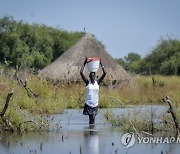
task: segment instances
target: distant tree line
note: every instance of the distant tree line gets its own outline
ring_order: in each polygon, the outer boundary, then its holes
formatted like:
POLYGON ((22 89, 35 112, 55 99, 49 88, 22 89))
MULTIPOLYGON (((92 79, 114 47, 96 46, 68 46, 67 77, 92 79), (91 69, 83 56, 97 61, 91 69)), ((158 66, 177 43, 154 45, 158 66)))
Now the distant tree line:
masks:
MULTIPOLYGON (((0 66, 4 65, 9 66, 15 67, 17 65, 21 67, 25 67, 37 69, 42 69, 53 61, 62 54, 69 48, 75 44, 84 34, 84 32, 68 32, 62 29, 50 27, 43 24, 30 24, 26 22, 22 21, 17 21, 12 17, 6 17, 0 18, 0 66)), ((123 58, 116 59, 127 71, 138 74, 143 74, 148 75, 152 74, 173 75, 180 75, 180 40, 171 37, 165 38, 167 39, 161 38, 159 41, 149 54, 142 58, 139 54, 132 52, 123 58)))
POLYGON ((147 54, 144 58, 140 58, 142 57, 136 53, 131 52, 126 56, 123 58, 116 59, 118 63, 122 65, 127 71, 138 74, 142 74, 149 75, 153 74, 170 75, 180 75, 180 40, 170 37, 166 38, 161 38, 157 44, 148 55, 147 54))
POLYGON ((29 24, 23 21, 15 21, 13 17, 9 17, 5 16, 6 17, 0 18, 0 61, 1 65, 5 64, 9 66, 13 66, 13 67, 17 65, 21 67, 26 67, 31 68, 40 69, 46 66, 53 61, 68 49, 72 46, 83 36, 84 32, 68 32, 64 30, 57 28, 50 27, 42 24, 29 24))

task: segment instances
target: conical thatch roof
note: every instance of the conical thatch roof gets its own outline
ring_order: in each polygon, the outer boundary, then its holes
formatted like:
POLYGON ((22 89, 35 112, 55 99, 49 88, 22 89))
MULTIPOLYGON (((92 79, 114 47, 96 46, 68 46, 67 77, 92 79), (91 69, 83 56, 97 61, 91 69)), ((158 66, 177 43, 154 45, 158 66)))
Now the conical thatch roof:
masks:
MULTIPOLYGON (((40 71, 39 75, 42 76, 46 77, 53 80, 56 80, 64 82, 77 82, 82 81, 80 74, 80 69, 83 64, 85 58, 90 57, 97 57, 101 58, 102 63, 105 67, 107 74, 104 80, 105 83, 121 84, 126 82, 126 84, 129 83, 130 78, 126 71, 106 52, 103 46, 99 41, 95 39, 93 35, 89 33, 86 33, 74 46, 69 49, 52 63, 42 70, 40 71)), ((101 68, 97 72, 97 76, 101 76, 102 72, 101 68)), ((88 77, 88 72, 86 68, 85 68, 84 72, 87 77, 88 77)))

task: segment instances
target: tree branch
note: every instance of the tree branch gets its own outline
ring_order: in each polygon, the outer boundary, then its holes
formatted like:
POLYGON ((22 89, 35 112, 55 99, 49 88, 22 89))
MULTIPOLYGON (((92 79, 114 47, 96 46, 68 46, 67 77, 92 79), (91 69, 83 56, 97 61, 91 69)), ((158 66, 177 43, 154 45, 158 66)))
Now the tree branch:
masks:
POLYGON ((172 101, 171 101, 169 96, 165 96, 167 97, 162 99, 164 101, 162 102, 168 103, 169 107, 168 113, 171 113, 173 119, 177 134, 178 136, 180 134, 180 130, 176 115, 175 114, 175 113, 172 106, 172 101))
POLYGON ((14 94, 13 90, 12 92, 9 92, 6 98, 6 101, 3 109, 1 113, 0 114, 1 117, 4 117, 6 111, 9 105, 10 100, 13 94, 14 94))

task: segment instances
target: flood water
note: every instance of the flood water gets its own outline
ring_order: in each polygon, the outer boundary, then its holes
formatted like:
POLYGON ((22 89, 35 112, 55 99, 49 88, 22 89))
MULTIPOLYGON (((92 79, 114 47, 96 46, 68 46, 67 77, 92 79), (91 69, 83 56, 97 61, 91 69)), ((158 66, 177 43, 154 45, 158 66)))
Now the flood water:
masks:
MULTIPOLYGON (((15 154, 35 153, 40 154, 71 154, 102 154, 119 153, 123 154, 140 153, 152 154, 157 153, 161 154, 164 153, 178 154, 180 150, 180 143, 163 143, 159 144, 147 143, 149 144, 135 142, 133 146, 128 148, 124 148, 121 142, 121 138, 124 133, 119 128, 115 127, 111 127, 111 125, 106 122, 103 116, 107 109, 99 109, 99 113, 96 118, 96 123, 95 127, 89 127, 88 122, 88 116, 82 115, 82 109, 68 109, 62 114, 53 115, 47 118, 52 121, 49 132, 44 131, 36 133, 31 132, 23 135, 13 134, 0 134, 0 153, 15 154)), ((168 108, 164 106, 142 106, 140 107, 124 108, 120 108, 112 109, 112 112, 116 114, 122 114, 126 112, 131 112, 135 110, 145 112, 147 112, 147 110, 151 110, 155 111, 155 114, 161 114, 168 108)))

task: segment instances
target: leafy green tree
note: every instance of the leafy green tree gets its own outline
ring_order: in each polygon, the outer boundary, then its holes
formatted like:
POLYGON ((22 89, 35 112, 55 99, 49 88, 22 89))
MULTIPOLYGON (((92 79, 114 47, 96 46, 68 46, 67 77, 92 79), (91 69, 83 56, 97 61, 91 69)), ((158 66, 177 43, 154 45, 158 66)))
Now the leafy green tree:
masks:
POLYGON ((133 52, 129 53, 128 52, 128 56, 125 56, 124 59, 125 59, 127 63, 131 64, 132 63, 140 60, 141 58, 142 57, 138 54, 133 52))
POLYGON ((134 73, 151 75, 152 74, 172 75, 180 75, 180 40, 170 37, 165 38, 161 38, 158 42, 157 44, 148 55, 141 59, 141 56, 135 53, 130 53, 122 59, 122 58, 116 60, 130 72, 134 72, 134 73))
POLYGON ((116 59, 116 60, 120 65, 124 67, 124 69, 131 72, 135 72, 135 73, 139 72, 140 68, 139 69, 140 65, 141 57, 139 54, 132 52, 131 53, 127 53, 129 54, 123 58, 116 59))
POLYGON ((128 63, 122 58, 116 59, 116 60, 126 71, 128 68, 128 63))
POLYGON ((178 53, 177 53, 170 58, 169 60, 165 61, 161 64, 160 71, 162 74, 169 75, 180 75, 180 52, 178 53))
POLYGON ((143 62, 140 60, 136 60, 138 61, 135 61, 129 64, 128 69, 129 67, 130 72, 132 72, 138 74, 142 72, 141 63, 143 62))
POLYGON ((149 72, 153 74, 171 75, 180 75, 179 71, 180 67, 179 60, 178 60, 180 57, 179 55, 180 51, 180 41, 176 39, 172 38, 170 38, 164 39, 162 37, 156 46, 151 52, 151 53, 144 58, 145 62, 146 70, 150 70, 149 72))
POLYGON ((0 21, 0 62, 5 64, 5 60, 9 62, 9 66, 14 66, 18 65, 22 67, 31 67, 36 69, 40 69, 46 66, 58 57, 77 42, 85 33, 79 32, 67 32, 67 31, 51 27, 44 25, 35 24, 31 25, 23 21, 18 21, 20 22, 15 21, 13 17, 8 17, 4 16, 0 21))

